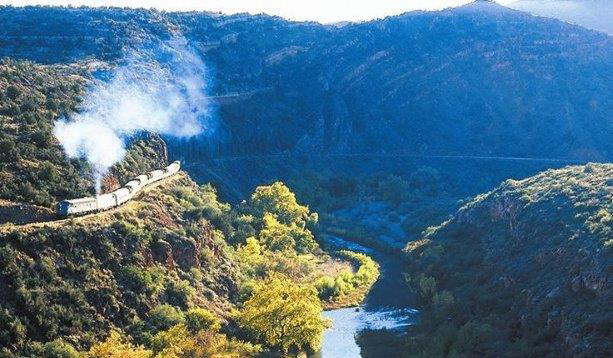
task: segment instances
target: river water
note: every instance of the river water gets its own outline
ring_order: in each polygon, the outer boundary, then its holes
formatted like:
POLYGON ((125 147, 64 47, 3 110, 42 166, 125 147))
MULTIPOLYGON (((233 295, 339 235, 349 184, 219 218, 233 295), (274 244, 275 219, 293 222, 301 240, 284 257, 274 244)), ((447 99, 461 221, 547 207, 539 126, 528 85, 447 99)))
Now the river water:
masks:
MULTIPOLYGON (((409 290, 403 278, 402 254, 384 254, 339 238, 331 237, 334 246, 341 247, 365 253, 372 257, 379 263, 381 270, 381 276, 373 286, 362 305, 359 307, 335 309, 324 312, 324 316, 332 320, 332 327, 324 332, 323 343, 320 351, 311 356, 311 358, 366 358, 357 340, 358 335, 366 331, 374 331, 383 332, 397 336, 403 335, 408 325, 414 324, 417 320, 418 311, 408 306, 413 301, 409 290)), ((370 353, 367 358, 379 358, 376 353, 370 353)))

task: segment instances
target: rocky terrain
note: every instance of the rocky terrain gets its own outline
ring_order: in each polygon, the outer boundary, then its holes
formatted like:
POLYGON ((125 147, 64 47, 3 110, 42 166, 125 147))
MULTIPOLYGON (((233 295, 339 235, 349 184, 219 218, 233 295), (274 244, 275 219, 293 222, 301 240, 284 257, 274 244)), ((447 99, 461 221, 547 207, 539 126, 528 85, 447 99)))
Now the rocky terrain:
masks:
POLYGON ((409 267, 414 287, 419 290, 427 311, 425 322, 416 332, 435 336, 420 347, 420 336, 415 340, 421 354, 440 352, 445 355, 460 354, 478 356, 496 356, 505 352, 508 356, 593 357, 610 355, 612 348, 609 339, 611 324, 610 300, 612 296, 610 272, 612 260, 613 228, 613 166, 609 164, 589 164, 548 171, 520 181, 508 180, 492 191, 476 197, 457 211, 450 220, 426 230, 424 238, 409 243, 407 247, 409 267))
POLYGON ((78 348, 84 348, 99 340, 115 327, 124 329, 138 337, 154 324, 151 311, 166 304, 184 308, 195 306, 205 307, 220 314, 226 314, 231 297, 237 294, 236 267, 228 256, 226 243, 218 238, 212 225, 203 219, 195 220, 189 218, 187 212, 190 206, 176 198, 175 191, 199 191, 196 185, 183 174, 178 178, 172 178, 143 194, 141 198, 122 207, 102 214, 44 224, 14 225, 0 226, 1 245, 0 310, 0 345, 5 356, 12 354, 37 356, 37 345, 60 338, 78 348))

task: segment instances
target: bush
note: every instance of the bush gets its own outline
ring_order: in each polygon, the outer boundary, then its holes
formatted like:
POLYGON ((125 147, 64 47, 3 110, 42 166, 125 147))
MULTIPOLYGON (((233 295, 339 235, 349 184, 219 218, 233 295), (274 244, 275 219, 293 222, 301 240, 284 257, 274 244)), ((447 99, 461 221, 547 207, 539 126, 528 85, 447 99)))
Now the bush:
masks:
POLYGON ((155 331, 166 330, 175 325, 184 322, 185 318, 182 312, 178 309, 170 305, 166 304, 162 304, 157 306, 149 312, 148 322, 154 332, 155 331))
POLYGON ((209 311, 205 309, 199 308, 193 308, 188 311, 185 317, 185 323, 187 327, 191 333, 197 333, 198 331, 205 330, 216 332, 221 328, 221 324, 219 318, 209 311))
POLYGON ((47 343, 44 345, 43 358, 79 358, 81 357, 78 351, 70 344, 58 339, 47 343))
POLYGON ((178 281, 170 281, 167 285, 165 289, 165 294, 168 302, 172 305, 180 307, 183 309, 187 309, 191 302, 191 300, 195 293, 195 291, 188 281, 184 280, 178 281))
POLYGON ((161 289, 164 280, 163 275, 155 270, 155 268, 142 268, 136 265, 126 265, 122 270, 122 281, 126 284, 128 288, 135 292, 153 294, 157 292, 161 289))

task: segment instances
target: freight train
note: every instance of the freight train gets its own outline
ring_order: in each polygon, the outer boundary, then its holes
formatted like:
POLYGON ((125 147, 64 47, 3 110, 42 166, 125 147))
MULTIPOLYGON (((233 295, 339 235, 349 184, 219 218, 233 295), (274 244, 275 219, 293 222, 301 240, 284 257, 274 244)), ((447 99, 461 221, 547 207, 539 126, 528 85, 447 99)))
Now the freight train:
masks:
POLYGON ((57 206, 57 214, 61 217, 75 216, 80 215, 107 210, 119 206, 133 198, 135 195, 145 187, 153 183, 176 174, 180 169, 180 162, 176 161, 162 169, 152 171, 146 174, 140 175, 131 180, 122 187, 110 193, 95 196, 61 201, 57 206))

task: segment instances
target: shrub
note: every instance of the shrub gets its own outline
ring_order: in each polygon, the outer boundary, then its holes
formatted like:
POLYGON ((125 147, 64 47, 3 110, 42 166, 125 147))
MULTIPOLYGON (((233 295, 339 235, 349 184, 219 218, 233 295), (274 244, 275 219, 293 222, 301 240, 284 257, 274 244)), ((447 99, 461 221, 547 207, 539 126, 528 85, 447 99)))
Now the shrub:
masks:
POLYGON ((209 311, 205 309, 199 308, 193 308, 188 311, 185 317, 185 323, 190 332, 195 333, 202 330, 206 330, 216 332, 221 328, 221 324, 219 318, 209 311))
POLYGON ((170 304, 186 309, 189 307, 191 300, 195 293, 195 291, 188 281, 184 280, 178 281, 170 281, 167 285, 165 289, 165 294, 167 299, 170 304))
POLYGON ((163 275, 155 270, 155 268, 142 268, 136 265, 126 265, 122 270, 122 280, 133 292, 153 294, 157 292, 161 289, 164 280, 163 275))
POLYGON ((47 343, 44 345, 43 358, 80 358, 79 352, 70 344, 58 339, 47 343))
POLYGON ((148 322, 154 332, 155 331, 165 330, 175 325, 184 322, 185 319, 183 313, 178 309, 170 305, 166 304, 162 304, 157 306, 149 312, 148 322))
POLYGON ((124 340, 118 332, 113 331, 110 335, 104 342, 95 344, 92 346, 88 353, 89 358, 148 358, 152 357, 152 352, 141 347, 134 346, 124 340))

